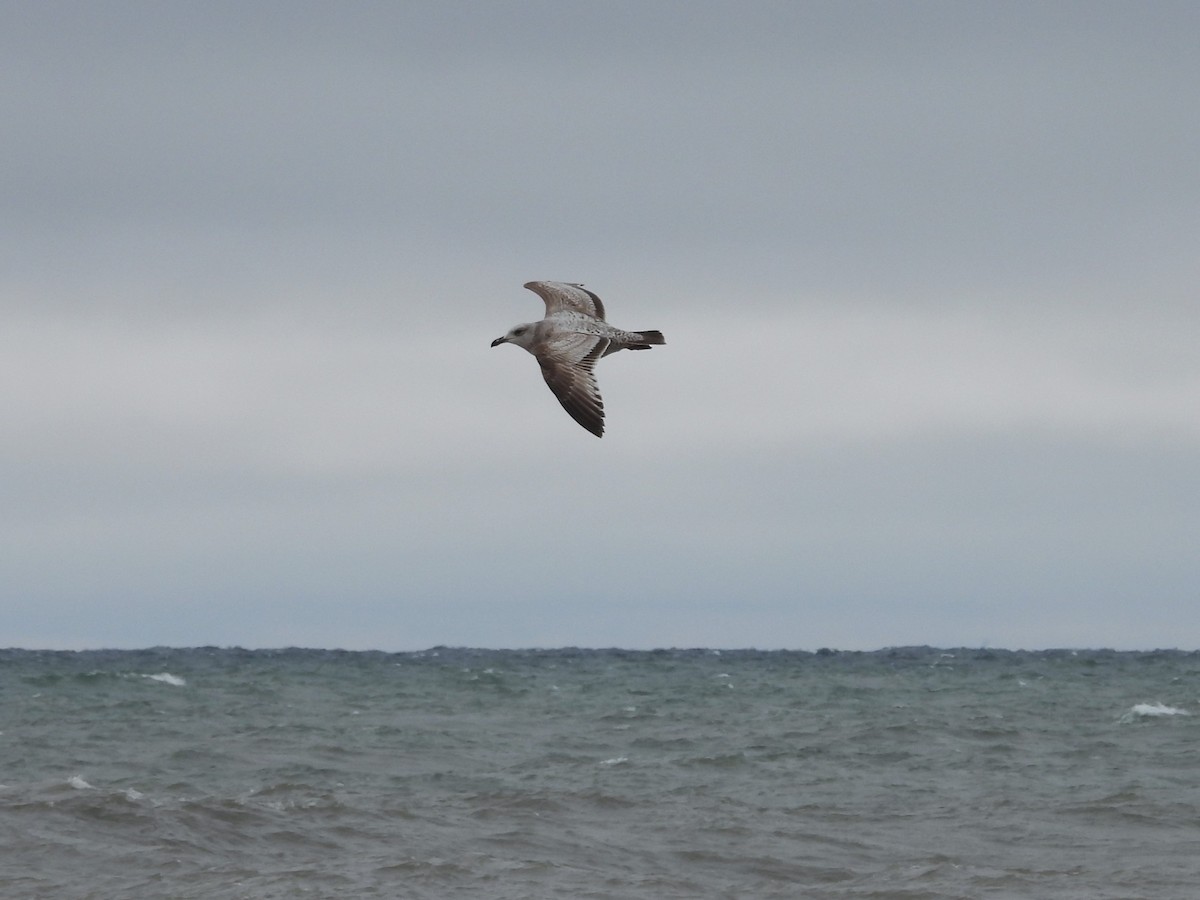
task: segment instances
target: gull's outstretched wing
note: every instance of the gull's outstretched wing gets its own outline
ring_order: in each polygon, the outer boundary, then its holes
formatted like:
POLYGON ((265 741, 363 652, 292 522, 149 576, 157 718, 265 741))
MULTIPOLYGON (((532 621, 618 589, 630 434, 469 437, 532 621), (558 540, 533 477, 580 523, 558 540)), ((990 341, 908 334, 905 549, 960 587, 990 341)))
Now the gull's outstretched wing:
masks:
POLYGON ((535 354, 546 382, 568 414, 585 429, 598 437, 602 437, 604 412, 602 399, 594 376, 594 365, 608 347, 610 341, 593 335, 570 333, 552 339, 541 346, 535 354))
POLYGON ((601 320, 605 320, 605 312, 603 304, 599 297, 579 284, 545 281, 531 281, 523 286, 539 295, 544 300, 547 316, 562 310, 579 312, 601 320))

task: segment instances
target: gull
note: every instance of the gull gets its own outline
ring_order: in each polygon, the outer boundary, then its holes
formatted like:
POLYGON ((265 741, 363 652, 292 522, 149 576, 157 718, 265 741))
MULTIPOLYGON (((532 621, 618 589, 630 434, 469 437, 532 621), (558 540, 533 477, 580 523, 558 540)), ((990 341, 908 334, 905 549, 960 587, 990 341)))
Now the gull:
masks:
POLYGON ((531 281, 523 286, 542 297, 546 308, 545 317, 539 321, 517 325, 491 343, 492 348, 506 342, 522 347, 537 358, 545 381, 569 415, 585 429, 598 437, 602 437, 604 428, 604 408, 593 371, 598 359, 623 349, 642 350, 665 343, 662 333, 658 330, 631 332, 616 328, 605 321, 605 308, 600 298, 581 284, 546 281, 531 281))

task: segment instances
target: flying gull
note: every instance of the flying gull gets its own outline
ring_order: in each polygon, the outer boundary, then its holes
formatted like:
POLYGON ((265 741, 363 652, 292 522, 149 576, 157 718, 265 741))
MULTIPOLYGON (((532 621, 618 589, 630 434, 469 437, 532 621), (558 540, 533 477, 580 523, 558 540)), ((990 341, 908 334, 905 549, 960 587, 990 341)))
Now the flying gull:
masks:
POLYGON ((592 434, 602 438, 604 412, 602 399, 594 376, 594 366, 599 359, 623 349, 642 350, 666 343, 660 331, 627 332, 606 323, 604 305, 599 297, 579 284, 547 281, 532 281, 523 286, 539 295, 545 303, 546 315, 541 321, 516 325, 505 335, 493 341, 491 347, 510 342, 535 355, 547 384, 571 417, 592 434))

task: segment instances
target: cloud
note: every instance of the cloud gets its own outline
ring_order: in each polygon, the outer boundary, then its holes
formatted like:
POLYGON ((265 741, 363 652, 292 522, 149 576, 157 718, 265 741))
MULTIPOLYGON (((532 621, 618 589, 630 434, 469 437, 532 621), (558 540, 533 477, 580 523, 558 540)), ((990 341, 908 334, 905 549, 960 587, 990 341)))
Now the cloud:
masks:
POLYGON ((0 116, 10 124, 0 175, 8 212, 0 226, 0 411, 8 433, 4 576, 24 635, 51 643, 330 643, 411 647, 434 643, 730 643, 803 646, 975 641, 1144 645, 1188 640, 1179 615, 1195 577, 1189 485, 1197 444, 1197 175, 1196 12, 1191 5, 975 6, 518 4, 108 6, 71 11, 44 4, 12 11, 0 41, 0 116), (488 349, 489 340, 541 309, 521 283, 540 278, 584 281, 604 297, 616 325, 664 330, 667 347, 606 360, 599 370, 610 430, 597 442, 564 416, 526 355, 488 349))

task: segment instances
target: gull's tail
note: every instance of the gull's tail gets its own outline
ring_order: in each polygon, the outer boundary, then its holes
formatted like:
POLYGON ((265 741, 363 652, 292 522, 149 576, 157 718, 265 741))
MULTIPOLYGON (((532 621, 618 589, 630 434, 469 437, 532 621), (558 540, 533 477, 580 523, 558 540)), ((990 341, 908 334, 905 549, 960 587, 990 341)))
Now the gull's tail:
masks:
POLYGON ((661 331, 655 330, 635 332, 628 333, 632 343, 626 344, 626 348, 638 350, 648 349, 653 345, 665 345, 665 339, 661 331))

